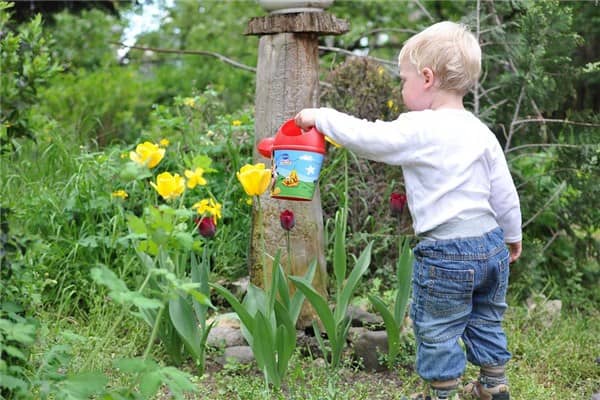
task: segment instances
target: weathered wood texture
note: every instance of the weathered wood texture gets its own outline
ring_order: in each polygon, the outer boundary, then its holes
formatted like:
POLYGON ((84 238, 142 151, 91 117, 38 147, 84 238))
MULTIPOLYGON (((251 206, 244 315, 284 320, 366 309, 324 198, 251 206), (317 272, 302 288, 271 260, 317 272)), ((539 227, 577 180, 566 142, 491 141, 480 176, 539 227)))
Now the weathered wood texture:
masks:
POLYGON ((250 20, 245 31, 245 35, 260 35, 280 33, 307 33, 309 32, 324 35, 336 35, 344 33, 349 30, 349 24, 345 21, 325 12, 301 12, 303 13, 281 14, 272 14, 265 16, 255 17, 250 20))
MULTIPOLYGON (((348 24, 324 12, 309 12, 292 14, 278 14, 255 18, 249 22, 247 33, 260 35, 256 80, 254 161, 270 165, 272 161, 260 155, 255 146, 262 138, 274 136, 281 125, 303 108, 319 106, 319 78, 318 35, 347 32, 348 24)), ((271 199, 268 192, 261 197, 262 219, 257 218, 256 207, 253 214, 252 237, 249 261, 251 282, 262 287, 265 274, 270 284, 273 258, 279 250, 281 263, 288 275, 304 275, 310 264, 316 260, 317 269, 313 284, 316 290, 323 295, 327 296, 327 272, 326 268, 323 219, 320 194, 318 186, 312 201, 292 201, 271 199), (290 233, 291 255, 287 251, 287 233, 280 227, 279 214, 286 209, 293 211, 297 223, 290 233), (259 235, 264 232, 264 247, 259 235)), ((310 326, 316 318, 316 313, 306 301, 297 325, 301 328, 310 326)))
MULTIPOLYGON (((318 38, 316 34, 283 33, 262 36, 260 40, 256 85, 255 122, 255 145, 260 139, 275 135, 280 125, 303 108, 317 106, 319 94, 318 73, 318 38)), ((269 283, 272 267, 272 257, 281 250, 281 262, 288 274, 303 275, 312 261, 317 260, 317 272, 313 283, 320 294, 327 295, 327 275, 324 251, 324 234, 320 194, 318 187, 312 201, 306 202, 271 199, 268 192, 261 197, 263 220, 262 227, 258 226, 259 222, 255 211, 253 220, 250 262, 250 278, 252 283, 262 287, 263 271, 267 272, 269 283), (286 232, 280 227, 279 216, 284 209, 293 210, 297 224, 290 233, 291 251, 291 264, 287 252, 286 232), (264 229, 266 254, 265 266, 261 265, 263 248, 259 237, 260 229, 264 229)), ((309 326, 315 318, 314 310, 306 302, 298 322, 299 327, 309 326)), ((261 156, 255 149, 254 160, 270 165, 271 161, 261 156)))

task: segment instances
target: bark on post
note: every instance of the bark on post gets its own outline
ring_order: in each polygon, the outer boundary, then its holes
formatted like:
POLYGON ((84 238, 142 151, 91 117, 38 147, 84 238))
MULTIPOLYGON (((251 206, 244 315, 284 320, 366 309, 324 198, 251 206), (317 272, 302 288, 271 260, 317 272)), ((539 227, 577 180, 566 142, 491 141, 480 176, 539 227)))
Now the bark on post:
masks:
MULTIPOLYGON (((302 108, 318 106, 319 86, 318 34, 339 34, 348 31, 348 24, 325 12, 303 12, 290 14, 273 14, 249 20, 246 35, 260 35, 256 83, 255 108, 255 142, 254 161, 270 165, 271 161, 261 156, 255 148, 260 139, 274 135, 283 122, 292 117, 302 108)), ((321 294, 327 295, 327 274, 324 250, 324 233, 320 193, 318 187, 311 202, 271 199, 268 192, 261 197, 262 214, 262 228, 254 210, 250 256, 250 279, 253 284, 262 287, 264 271, 270 281, 272 258, 277 251, 281 251, 281 263, 288 274, 303 275, 312 261, 317 260, 317 270, 313 284, 321 294), (279 214, 286 209, 293 211, 296 218, 296 225, 290 233, 291 254, 287 254, 286 232, 280 227, 279 214), (259 237, 260 231, 264 232, 266 252, 270 257, 262 258, 263 250, 259 237)), ((317 316, 306 301, 298 322, 299 327, 308 327, 317 316)))

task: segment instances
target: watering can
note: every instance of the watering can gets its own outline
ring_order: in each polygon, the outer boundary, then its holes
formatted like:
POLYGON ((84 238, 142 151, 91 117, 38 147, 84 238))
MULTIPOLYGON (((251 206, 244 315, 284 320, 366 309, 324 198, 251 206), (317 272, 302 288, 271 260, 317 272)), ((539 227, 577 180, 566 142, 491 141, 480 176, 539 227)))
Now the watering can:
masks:
POLYGON ((271 190, 271 198, 301 201, 310 201, 313 196, 318 180, 326 149, 325 139, 323 135, 314 128, 304 131, 296 125, 294 120, 290 119, 281 126, 274 137, 265 138, 259 141, 257 149, 261 155, 272 160, 273 179, 271 190))

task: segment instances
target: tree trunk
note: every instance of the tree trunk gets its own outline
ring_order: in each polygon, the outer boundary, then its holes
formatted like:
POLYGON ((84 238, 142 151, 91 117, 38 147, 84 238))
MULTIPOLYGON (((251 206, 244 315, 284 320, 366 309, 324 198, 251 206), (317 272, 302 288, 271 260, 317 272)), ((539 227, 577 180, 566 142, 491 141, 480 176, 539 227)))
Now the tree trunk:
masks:
MULTIPOLYGON (((280 126, 303 108, 317 106, 319 95, 318 58, 318 35, 313 33, 278 33, 270 35, 265 35, 260 38, 256 84, 255 125, 255 143, 266 137, 274 136, 280 126)), ((324 251, 324 235, 320 193, 317 186, 312 201, 292 201, 270 198, 268 191, 261 197, 262 218, 257 218, 256 208, 253 218, 250 264, 250 276, 251 282, 263 288, 263 276, 270 283, 273 256, 280 250, 280 262, 288 275, 304 275, 310 264, 316 260, 317 269, 313 283, 316 290, 325 296, 327 292, 327 275, 324 251), (279 216, 284 209, 290 209, 295 215, 296 225, 290 232, 290 255, 287 250, 287 235, 280 225, 279 216), (264 248, 259 236, 264 233, 264 248)), ((306 301, 297 324, 302 327, 309 326, 316 316, 312 308, 306 301)), ((254 160, 270 165, 272 161, 261 156, 257 151, 255 145, 254 160)))

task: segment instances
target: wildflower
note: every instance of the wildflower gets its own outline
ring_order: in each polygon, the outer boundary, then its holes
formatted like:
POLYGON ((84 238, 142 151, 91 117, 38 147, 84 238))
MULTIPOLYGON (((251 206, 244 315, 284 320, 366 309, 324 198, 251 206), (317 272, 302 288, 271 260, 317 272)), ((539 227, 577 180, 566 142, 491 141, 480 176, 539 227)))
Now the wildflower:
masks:
POLYGON ((199 214, 203 215, 208 214, 214 217, 215 221, 222 217, 221 210, 222 206, 213 199, 204 199, 192 205, 192 209, 196 209, 199 214))
POLYGON ((125 199, 128 197, 128 193, 124 190, 120 189, 113 192, 111 193, 112 197, 121 198, 121 199, 125 199))
POLYGON ((164 138, 160 140, 159 145, 162 147, 168 147, 170 143, 170 141, 168 139, 164 138))
POLYGON ((129 155, 131 160, 141 165, 147 166, 148 168, 152 168, 156 166, 163 158, 165 153, 165 149, 160 148, 159 146, 153 143, 149 142, 145 142, 137 145, 135 152, 131 151, 129 155))
POLYGON ((152 182, 150 183, 158 193, 166 200, 170 200, 174 199, 178 197, 184 192, 185 188, 185 180, 180 175, 176 174, 172 175, 168 172, 163 172, 157 176, 156 183, 152 182))
POLYGON ((183 104, 188 107, 194 107, 196 102, 195 100, 196 99, 191 97, 187 97, 183 99, 183 104))
POLYGON ((243 123, 239 120, 234 120, 233 122, 232 120, 232 125, 235 126, 239 126, 243 123))
POLYGON ((187 180, 187 187, 192 189, 198 185, 203 186, 207 184, 207 180, 203 177, 204 169, 199 167, 198 167, 194 170, 186 170, 184 173, 187 180))
POLYGON ((295 218, 294 213, 290 210, 286 209, 280 213, 280 221, 281 225, 284 230, 289 231, 295 226, 295 218))
POLYGON ((198 217, 195 221, 199 232, 203 237, 208 238, 213 238, 216 233, 216 224, 213 217, 198 217))
POLYGON ((402 193, 392 192, 390 196, 390 208, 392 216, 397 216, 401 215, 406 204, 407 200, 407 199, 406 195, 402 193))
POLYGON ((259 196, 266 191, 271 181, 271 170, 266 168, 264 163, 258 163, 253 165, 249 164, 244 165, 236 175, 243 187, 246 193, 250 196, 259 196))
POLYGON ((394 105, 394 101, 391 99, 387 101, 387 106, 390 110, 393 109, 394 105))
POLYGON ((129 157, 129 154, 125 152, 123 153, 121 153, 120 156, 121 159, 125 159, 129 157))
POLYGON ((377 70, 378 75, 381 76, 383 75, 384 71, 385 71, 383 67, 379 66, 377 70))

